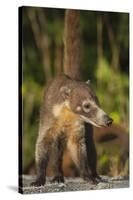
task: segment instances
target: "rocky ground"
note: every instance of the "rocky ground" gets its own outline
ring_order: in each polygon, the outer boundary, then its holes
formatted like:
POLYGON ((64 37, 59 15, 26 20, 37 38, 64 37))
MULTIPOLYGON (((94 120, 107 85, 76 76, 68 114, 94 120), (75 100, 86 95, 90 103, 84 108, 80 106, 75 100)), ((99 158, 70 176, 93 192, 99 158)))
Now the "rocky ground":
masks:
POLYGON ((101 176, 102 180, 101 182, 100 182, 96 185, 91 184, 88 182, 86 182, 80 178, 65 178, 65 183, 63 184, 64 183, 57 184, 59 183, 50 183, 51 178, 47 178, 47 183, 43 186, 38 187, 30 186, 31 182, 32 182, 36 179, 34 178, 36 177, 32 176, 23 175, 22 177, 23 187, 21 188, 20 189, 22 193, 27 194, 39 193, 58 192, 71 191, 75 191, 94 190, 101 189, 120 188, 125 188, 129 187, 129 179, 128 177, 124 177, 118 176, 120 177, 115 177, 101 176))

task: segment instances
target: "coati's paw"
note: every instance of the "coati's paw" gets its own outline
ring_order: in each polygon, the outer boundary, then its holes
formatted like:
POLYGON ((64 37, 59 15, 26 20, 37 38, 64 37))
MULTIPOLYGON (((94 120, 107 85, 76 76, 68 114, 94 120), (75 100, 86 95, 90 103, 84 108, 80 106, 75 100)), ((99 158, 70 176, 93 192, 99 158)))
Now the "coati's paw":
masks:
POLYGON ((100 181, 96 178, 94 177, 90 179, 90 182, 95 185, 97 185, 100 181))
POLYGON ((32 186, 38 187, 41 186, 45 184, 45 180, 41 179, 37 179, 37 180, 31 183, 31 187, 32 186))
POLYGON ((93 178, 96 178, 99 182, 103 180, 102 179, 98 174, 93 178))
POLYGON ((92 177, 97 180, 98 183, 102 181, 102 179, 97 173, 92 176, 92 177))
POLYGON ((51 181, 51 183, 56 183, 54 182, 60 183, 64 183, 64 177, 62 176, 55 176, 51 181))
POLYGON ((94 177, 90 176, 86 176, 86 178, 84 175, 83 179, 91 184, 96 185, 100 182, 94 177))

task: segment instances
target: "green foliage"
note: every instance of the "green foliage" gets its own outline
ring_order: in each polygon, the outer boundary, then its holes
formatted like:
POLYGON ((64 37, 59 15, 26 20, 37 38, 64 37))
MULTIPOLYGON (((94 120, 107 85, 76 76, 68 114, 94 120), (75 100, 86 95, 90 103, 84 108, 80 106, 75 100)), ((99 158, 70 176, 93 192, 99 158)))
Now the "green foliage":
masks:
POLYGON ((39 123, 39 114, 40 106, 43 90, 41 86, 33 81, 32 79, 28 79, 27 81, 25 80, 22 85, 23 104, 23 168, 24 168, 29 164, 32 159, 34 159, 35 146, 35 142, 37 135, 39 123))
POLYGON ((120 122, 120 116, 118 112, 111 112, 110 115, 114 121, 115 123, 119 124, 120 122))
POLYGON ((126 122, 128 125, 128 114, 129 110, 128 106, 129 96, 128 92, 129 88, 129 80, 127 74, 117 71, 119 72, 112 70, 112 69, 109 64, 105 58, 103 58, 100 63, 99 67, 97 69, 96 74, 97 80, 97 84, 96 88, 98 96, 103 107, 105 107, 107 112, 111 115, 114 120, 115 123, 126 122))
POLYGON ((106 155, 102 155, 99 159, 99 160, 98 164, 99 162, 99 166, 100 172, 98 173, 103 174, 108 174, 109 170, 109 157, 105 154, 106 155))

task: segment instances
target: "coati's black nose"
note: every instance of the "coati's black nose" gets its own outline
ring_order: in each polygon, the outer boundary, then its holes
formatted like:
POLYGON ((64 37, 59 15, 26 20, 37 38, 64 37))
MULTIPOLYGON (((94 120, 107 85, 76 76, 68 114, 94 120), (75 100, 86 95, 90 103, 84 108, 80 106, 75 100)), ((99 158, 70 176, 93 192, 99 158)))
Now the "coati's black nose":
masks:
POLYGON ((110 126, 112 124, 113 120, 112 118, 108 117, 108 115, 104 115, 104 121, 107 126, 110 126))

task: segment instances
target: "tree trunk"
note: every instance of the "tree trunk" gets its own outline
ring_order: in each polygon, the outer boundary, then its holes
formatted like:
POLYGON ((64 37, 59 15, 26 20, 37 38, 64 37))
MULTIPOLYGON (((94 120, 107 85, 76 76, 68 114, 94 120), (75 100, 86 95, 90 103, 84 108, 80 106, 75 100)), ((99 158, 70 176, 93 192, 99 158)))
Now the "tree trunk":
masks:
POLYGON ((29 19, 31 23, 31 27, 34 35, 34 37, 36 44, 37 48, 40 50, 42 58, 42 62, 44 69, 44 71, 46 82, 50 80, 48 79, 51 79, 52 75, 51 71, 50 54, 49 40, 48 35, 46 31, 47 30, 46 27, 44 27, 46 24, 45 17, 42 9, 39 9, 37 13, 35 10, 29 9, 27 14, 28 14, 29 19), (42 27, 46 30, 44 31, 40 30, 40 27, 37 21, 37 17, 38 15, 38 19, 41 26, 42 27))

